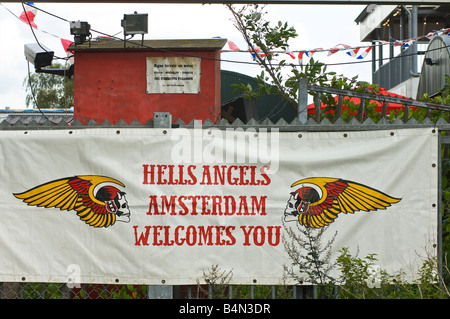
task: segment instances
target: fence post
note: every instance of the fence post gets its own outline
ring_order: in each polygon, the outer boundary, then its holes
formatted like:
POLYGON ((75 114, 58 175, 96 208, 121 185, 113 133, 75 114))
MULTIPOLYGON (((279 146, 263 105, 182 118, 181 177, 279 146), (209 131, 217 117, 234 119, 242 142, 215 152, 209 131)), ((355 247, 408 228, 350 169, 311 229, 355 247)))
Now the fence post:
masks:
MULTIPOLYGON (((152 285, 147 287, 148 289, 148 299, 173 299, 174 286, 170 285, 152 285)), ((154 112, 154 118, 153 122, 154 124, 154 128, 171 128, 172 124, 172 117, 170 112, 154 112)))
POLYGON ((298 117, 299 121, 303 124, 307 122, 307 110, 308 90, 308 79, 306 78, 300 78, 299 80, 298 101, 298 117))
POLYGON ((339 95, 338 98, 338 103, 336 111, 336 119, 340 118, 342 117, 343 107, 343 103, 344 97, 343 95, 339 95))
POLYGON ((315 120, 318 124, 320 120, 321 110, 321 92, 316 91, 316 94, 314 98, 315 116, 315 120))
POLYGON ((361 97, 360 105, 358 110, 358 114, 356 116, 357 119, 361 124, 364 118, 364 115, 366 103, 366 100, 362 98, 361 97))

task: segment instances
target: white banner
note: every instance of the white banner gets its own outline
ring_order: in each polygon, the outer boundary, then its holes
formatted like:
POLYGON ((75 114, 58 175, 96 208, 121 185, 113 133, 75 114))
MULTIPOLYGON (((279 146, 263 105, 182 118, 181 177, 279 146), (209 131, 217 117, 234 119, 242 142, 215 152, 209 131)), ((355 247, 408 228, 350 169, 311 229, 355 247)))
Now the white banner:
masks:
POLYGON ((344 246, 360 257, 376 253, 378 265, 390 273, 403 270, 413 279, 413 269, 420 267, 426 248, 431 248, 431 255, 436 255, 437 225, 437 133, 429 129, 409 129, 389 131, 311 133, 286 133, 249 130, 181 129, 109 129, 0 131, 0 154, 2 164, 0 194, 2 217, 0 225, 0 281, 67 282, 68 278, 73 282, 139 284, 195 284, 214 265, 232 273, 232 284, 283 284, 283 266, 291 264, 283 244, 287 226, 299 232, 306 227, 319 230, 326 225, 324 242, 336 234, 332 258, 336 258, 344 246))

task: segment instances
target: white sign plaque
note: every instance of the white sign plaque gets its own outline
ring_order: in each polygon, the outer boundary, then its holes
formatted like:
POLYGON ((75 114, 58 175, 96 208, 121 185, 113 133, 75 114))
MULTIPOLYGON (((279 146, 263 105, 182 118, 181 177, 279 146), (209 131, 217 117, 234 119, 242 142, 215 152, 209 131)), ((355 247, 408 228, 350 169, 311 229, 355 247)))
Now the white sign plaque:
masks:
POLYGON ((169 93, 180 94, 184 93, 189 94, 200 94, 200 67, 201 59, 193 57, 147 57, 147 94, 152 94, 169 93))

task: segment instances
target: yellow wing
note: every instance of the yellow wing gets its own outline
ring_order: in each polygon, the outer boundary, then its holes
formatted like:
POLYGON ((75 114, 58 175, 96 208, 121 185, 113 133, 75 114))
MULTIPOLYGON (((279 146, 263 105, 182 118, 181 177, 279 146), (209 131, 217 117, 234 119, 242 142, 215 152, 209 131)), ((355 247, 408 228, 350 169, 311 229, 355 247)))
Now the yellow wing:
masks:
POLYGON ((113 225, 116 220, 116 215, 108 212, 105 207, 105 203, 96 199, 94 195, 94 188, 100 184, 109 182, 124 186, 122 183, 112 178, 100 176, 74 176, 53 181, 40 185, 21 193, 12 194, 17 198, 22 200, 30 206, 50 208, 51 207, 69 211, 73 210, 76 211, 81 220, 93 227, 107 227, 113 225))
POLYGON ((299 215, 299 222, 306 227, 316 228, 320 228, 330 224, 337 218, 339 213, 354 213, 358 211, 372 211, 383 210, 400 201, 402 199, 393 197, 371 187, 354 182, 346 180, 334 178, 308 178, 294 183, 293 186, 298 185, 315 185, 321 193, 321 198, 317 201, 310 204, 308 211, 299 215))

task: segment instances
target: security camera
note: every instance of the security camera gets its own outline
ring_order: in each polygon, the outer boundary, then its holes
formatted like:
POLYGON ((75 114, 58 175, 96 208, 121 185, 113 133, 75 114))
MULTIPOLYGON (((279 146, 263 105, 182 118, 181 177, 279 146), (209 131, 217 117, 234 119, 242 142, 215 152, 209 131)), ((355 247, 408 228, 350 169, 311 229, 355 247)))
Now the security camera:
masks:
POLYGON ((74 73, 74 65, 71 65, 69 69, 54 69, 50 68, 45 70, 44 67, 51 65, 53 60, 54 52, 49 49, 43 45, 38 43, 34 43, 30 44, 25 44, 25 55, 26 59, 34 65, 36 73, 44 73, 56 75, 65 76, 69 78, 69 79, 73 79, 74 73))
POLYGON ((54 52, 49 49, 43 45, 36 43, 30 44, 25 44, 25 55, 26 59, 34 65, 37 70, 47 66, 51 65, 53 60, 54 52))
POLYGON ((70 24, 70 29, 71 35, 74 35, 74 42, 76 45, 79 44, 83 44, 91 34, 90 31, 90 24, 84 21, 71 21, 70 24))

